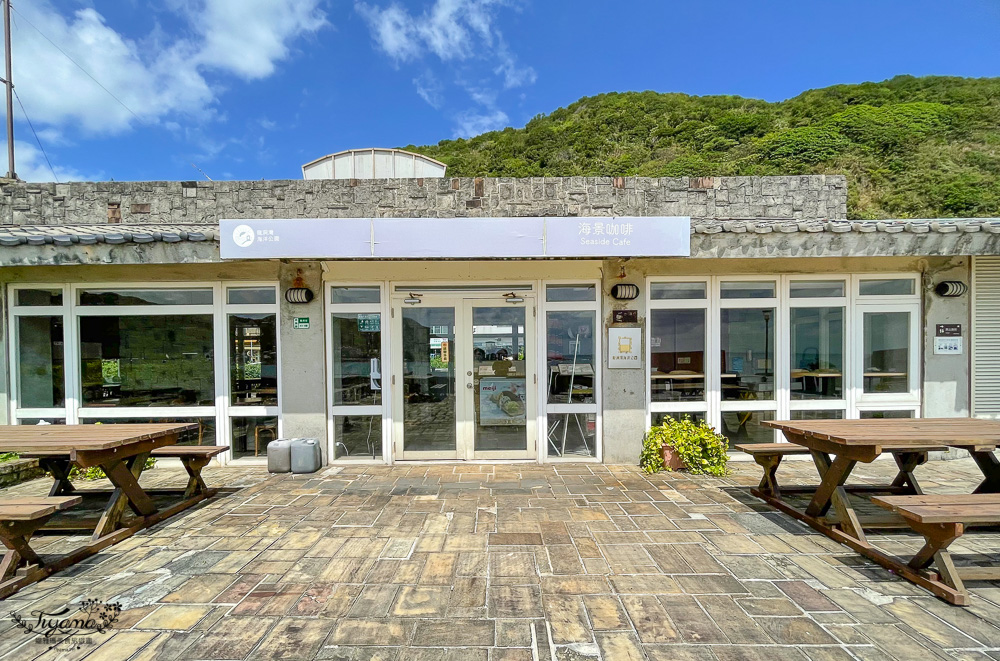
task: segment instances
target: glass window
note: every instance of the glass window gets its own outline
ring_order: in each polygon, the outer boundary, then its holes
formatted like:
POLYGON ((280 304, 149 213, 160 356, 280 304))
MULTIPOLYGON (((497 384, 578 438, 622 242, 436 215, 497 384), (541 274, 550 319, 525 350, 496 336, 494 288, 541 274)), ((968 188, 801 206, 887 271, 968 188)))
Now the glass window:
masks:
POLYGON ((472 377, 475 418, 473 429, 475 451, 523 451, 527 446, 527 426, 529 395, 525 358, 528 350, 525 328, 526 307, 509 305, 502 307, 472 307, 472 377))
POLYGON ((546 285, 546 301, 551 302, 582 301, 596 301, 596 286, 592 284, 588 285, 546 285))
POLYGON ((382 420, 380 415, 369 415, 365 416, 334 416, 334 444, 335 458, 370 459, 382 459, 382 420))
POLYGON ((49 425, 47 424, 65 425, 66 423, 64 418, 21 418, 17 420, 16 424, 23 425, 49 425))
POLYGON ((910 410, 885 410, 873 411, 870 410, 866 411, 860 411, 860 419, 881 419, 886 418, 905 419, 914 417, 914 411, 910 410))
POLYGON ((148 306, 171 305, 211 305, 213 301, 213 290, 209 288, 199 288, 195 289, 90 289, 81 291, 79 297, 81 306, 148 306))
POLYGON ((381 326, 381 315, 377 313, 335 313, 331 313, 333 400, 334 405, 354 404, 365 405, 378 405, 382 403, 381 326))
POLYGON ((46 408, 63 407, 65 403, 64 380, 64 352, 63 321, 61 316, 15 316, 17 333, 17 389, 18 407, 23 408, 46 408))
POLYGON ((596 452, 596 413, 564 413, 560 414, 548 413, 548 457, 594 457, 596 452))
POLYGON ((705 309, 685 309, 669 310, 655 309, 650 311, 650 347, 651 353, 650 390, 652 401, 705 401, 705 375, 706 313, 705 309))
POLYGON ((230 418, 232 433, 230 446, 233 458, 250 457, 266 457, 268 444, 278 438, 278 420, 276 416, 265 416, 263 417, 246 417, 230 418))
POLYGON ((702 300, 707 298, 707 283, 703 282, 656 282, 650 284, 650 295, 652 300, 702 300))
POLYGON ((767 298, 774 298, 776 294, 776 286, 774 281, 761 281, 757 282, 749 281, 723 281, 721 284, 720 294, 722 299, 744 299, 767 298))
POLYGON ((792 307, 790 311, 790 338, 791 364, 790 396, 792 400, 804 399, 839 399, 843 397, 844 337, 845 322, 844 307, 802 308, 792 307))
POLYGON ((80 317, 80 356, 83 406, 215 406, 213 315, 114 316, 80 317))
POLYGON ((61 306, 63 303, 63 293, 61 288, 45 289, 20 289, 16 290, 16 306, 61 306))
POLYGON ((846 290, 845 281, 841 280, 817 280, 813 281, 793 281, 790 285, 790 294, 791 298, 815 298, 844 297, 846 290))
POLYGON ((591 403, 595 401, 594 391, 596 358, 595 345, 596 311, 553 311, 546 314, 548 381, 548 402, 552 404, 591 403))
POLYGON ((653 412, 651 417, 652 425, 655 426, 661 425, 665 419, 681 420, 688 418, 697 425, 706 421, 706 414, 703 412, 653 412))
POLYGON ((278 406, 276 314, 229 314, 229 352, 231 388, 231 404, 235 406, 278 406))
POLYGON ((353 287, 331 287, 331 303, 338 304, 362 304, 371 303, 376 304, 380 302, 380 290, 378 286, 359 287, 355 286, 353 287))
POLYGON ((100 424, 104 425, 121 424, 147 424, 154 423, 197 424, 197 429, 193 429, 183 432, 179 435, 178 445, 200 445, 213 446, 217 444, 216 433, 215 417, 156 418, 144 417, 132 417, 128 418, 81 418, 81 424, 100 424))
POLYGON ((773 365, 775 334, 774 329, 774 308, 749 308, 745 309, 721 309, 721 383, 723 400, 774 400, 774 384, 773 365))
POLYGON ((909 381, 908 374, 910 355, 910 312, 864 312, 863 317, 863 380, 865 393, 905 393, 909 391, 909 381))
POLYGON ((840 410, 792 410, 790 413, 790 420, 813 420, 840 419, 844 419, 844 411, 840 410))
POLYGON ((913 278, 907 278, 903 279, 864 279, 859 282, 859 293, 863 296, 882 296, 913 295, 915 292, 915 283, 913 278))
POLYGON ((257 304, 264 305, 276 303, 276 291, 274 286, 264 286, 262 287, 231 287, 227 289, 227 303, 231 305, 252 305, 257 304))
POLYGON ((402 362, 403 366, 402 385, 404 430, 403 435, 404 451, 423 451, 454 452, 457 447, 456 423, 457 415, 457 383, 456 358, 464 348, 456 344, 454 307, 402 308, 402 362))
POLYGON ((729 439, 730 447, 738 443, 770 443, 775 442, 775 430, 761 424, 762 422, 774 419, 774 412, 770 411, 723 411, 722 416, 723 429, 721 433, 729 439))

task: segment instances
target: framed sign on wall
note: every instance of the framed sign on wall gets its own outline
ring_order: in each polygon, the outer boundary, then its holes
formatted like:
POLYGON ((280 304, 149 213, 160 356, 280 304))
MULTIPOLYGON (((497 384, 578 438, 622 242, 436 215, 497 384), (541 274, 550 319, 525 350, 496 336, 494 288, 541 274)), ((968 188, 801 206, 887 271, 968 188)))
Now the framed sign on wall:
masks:
POLYGON ((642 368, 642 333, 641 328, 608 328, 608 368, 642 368))

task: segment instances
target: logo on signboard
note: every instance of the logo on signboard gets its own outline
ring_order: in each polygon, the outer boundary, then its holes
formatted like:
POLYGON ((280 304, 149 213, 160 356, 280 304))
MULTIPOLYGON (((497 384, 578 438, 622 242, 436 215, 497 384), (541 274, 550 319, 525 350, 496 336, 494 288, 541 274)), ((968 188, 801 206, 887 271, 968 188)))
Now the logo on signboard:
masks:
POLYGON ((252 227, 245 224, 241 224, 236 227, 233 232, 233 239, 235 244, 241 248, 245 248, 251 245, 255 239, 255 233, 252 227))
POLYGON ((642 366, 641 349, 641 328, 611 328, 607 331, 609 335, 608 354, 609 368, 637 368, 642 366))

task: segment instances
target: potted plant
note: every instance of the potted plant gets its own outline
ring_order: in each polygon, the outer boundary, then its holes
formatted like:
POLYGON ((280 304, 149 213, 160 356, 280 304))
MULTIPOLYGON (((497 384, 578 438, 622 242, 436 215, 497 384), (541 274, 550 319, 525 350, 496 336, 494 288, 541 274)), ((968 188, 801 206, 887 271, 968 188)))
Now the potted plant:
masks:
POLYGON ((640 467, 647 473, 654 473, 663 470, 676 470, 685 469, 694 474, 706 474, 720 476, 728 475, 728 439, 702 421, 695 424, 688 415, 680 419, 666 417, 661 424, 651 428, 645 436, 639 462, 640 467))

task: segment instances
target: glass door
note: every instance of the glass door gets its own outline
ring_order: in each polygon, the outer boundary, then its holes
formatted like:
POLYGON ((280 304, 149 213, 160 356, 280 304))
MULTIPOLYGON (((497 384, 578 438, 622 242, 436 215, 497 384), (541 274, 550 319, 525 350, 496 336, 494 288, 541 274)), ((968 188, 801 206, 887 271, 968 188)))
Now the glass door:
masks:
POLYGON ((521 296, 504 296, 499 293, 474 297, 411 294, 393 300, 393 427, 396 459, 522 459, 536 456, 536 418, 534 356, 534 307, 521 296))
POLYGON ((467 457, 477 459, 530 458, 535 456, 535 424, 534 337, 533 310, 512 295, 509 299, 465 301, 468 339, 464 350, 469 360, 469 367, 466 371, 466 406, 465 410, 467 457))

